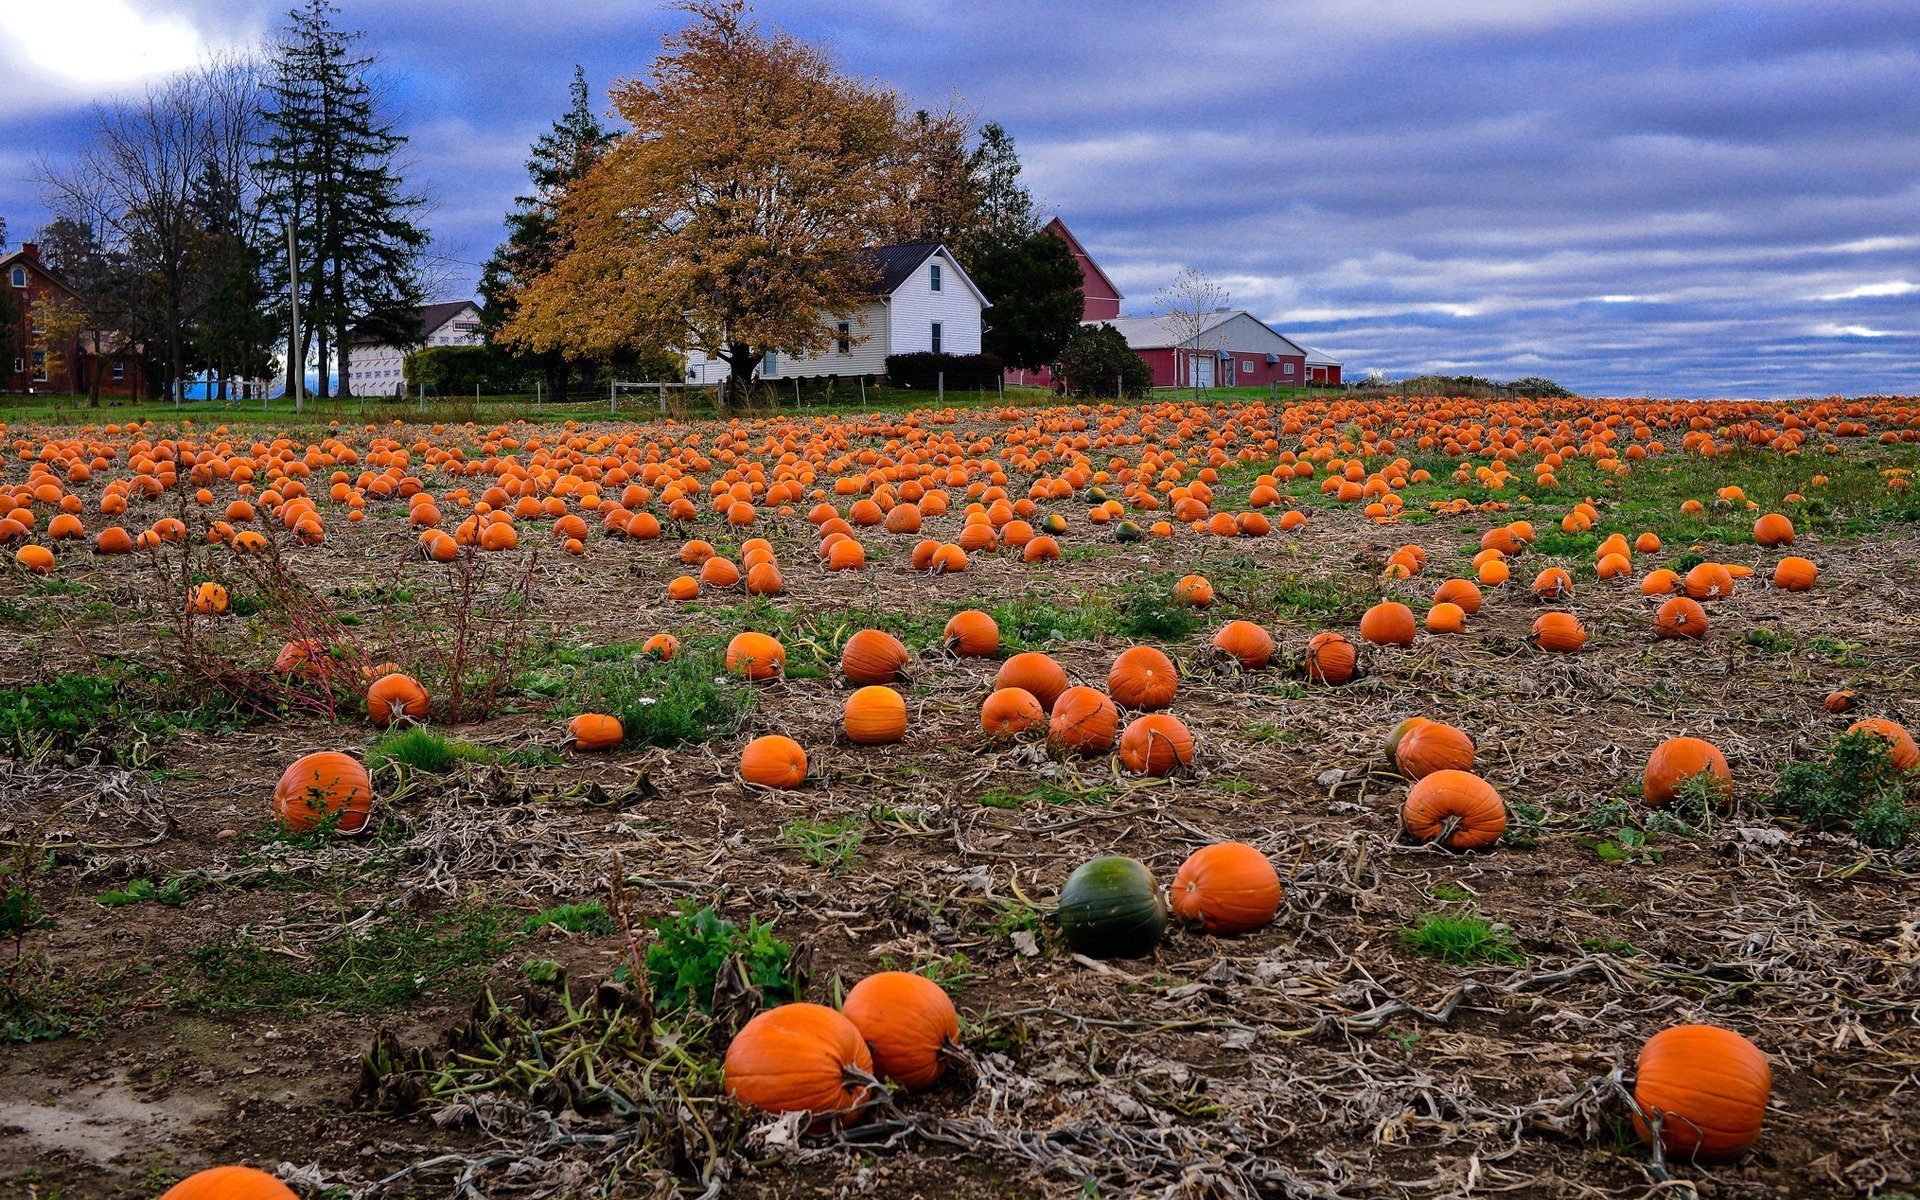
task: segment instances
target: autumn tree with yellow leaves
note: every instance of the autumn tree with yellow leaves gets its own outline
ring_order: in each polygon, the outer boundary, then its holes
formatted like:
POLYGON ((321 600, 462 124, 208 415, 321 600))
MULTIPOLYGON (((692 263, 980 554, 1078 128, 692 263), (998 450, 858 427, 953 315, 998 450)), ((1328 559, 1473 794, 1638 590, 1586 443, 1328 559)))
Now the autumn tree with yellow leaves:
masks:
POLYGON ((698 349, 729 364, 729 394, 743 396, 766 353, 818 353, 830 340, 828 317, 859 310, 878 279, 869 250, 901 227, 900 195, 928 204, 927 184, 901 187, 908 171, 924 175, 923 138, 963 119, 956 109, 930 116, 906 112, 898 95, 883 85, 850 77, 820 48, 754 22, 745 0, 692 0, 689 25, 669 38, 647 74, 614 85, 610 99, 626 131, 558 203, 563 255, 515 293, 515 311, 498 336, 520 350, 600 360, 641 348, 698 349))

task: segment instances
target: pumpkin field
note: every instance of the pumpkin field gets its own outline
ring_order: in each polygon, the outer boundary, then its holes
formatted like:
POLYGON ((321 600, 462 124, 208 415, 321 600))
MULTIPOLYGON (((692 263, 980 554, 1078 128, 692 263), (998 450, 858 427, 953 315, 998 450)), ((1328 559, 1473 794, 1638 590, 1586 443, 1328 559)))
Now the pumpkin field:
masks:
POLYGON ((1378 1197, 1909 1196, 1920 1184, 1920 721, 1920 397, 1777 403, 1397 397, 1205 404, 1186 399, 882 413, 755 411, 724 419, 441 424, 155 420, 0 432, 0 1197, 60 1197, 1378 1197))

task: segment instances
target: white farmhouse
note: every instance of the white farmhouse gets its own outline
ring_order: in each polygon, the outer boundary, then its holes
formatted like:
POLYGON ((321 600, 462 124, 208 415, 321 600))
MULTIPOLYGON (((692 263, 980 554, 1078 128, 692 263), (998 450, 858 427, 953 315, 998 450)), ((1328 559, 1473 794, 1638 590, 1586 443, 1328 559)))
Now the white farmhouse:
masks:
POLYGON ((418 342, 410 346, 397 346, 374 340, 355 339, 343 392, 352 396, 393 396, 402 393, 405 386, 404 363, 407 355, 418 349, 433 346, 478 346, 482 344, 481 313, 474 301, 463 300, 430 304, 419 310, 421 327, 418 342))
MULTIPOLYGON (((982 315, 988 302, 942 243, 914 243, 877 248, 873 253, 880 271, 874 299, 856 312, 835 317, 831 322, 833 341, 819 354, 796 356, 768 353, 758 370, 760 379, 876 376, 884 374, 888 355, 930 351, 952 354, 977 354, 981 351, 982 315)), ((687 354, 687 382, 705 385, 725 380, 729 365, 695 350, 687 354)))

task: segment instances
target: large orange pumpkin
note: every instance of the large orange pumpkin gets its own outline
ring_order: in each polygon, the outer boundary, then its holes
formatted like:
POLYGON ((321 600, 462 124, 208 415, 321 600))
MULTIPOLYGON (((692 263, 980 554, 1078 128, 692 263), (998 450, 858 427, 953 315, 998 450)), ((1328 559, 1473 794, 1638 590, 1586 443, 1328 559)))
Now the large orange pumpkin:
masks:
POLYGON ((1398 602, 1386 601, 1373 606, 1363 614, 1360 624, 1361 635, 1367 642, 1378 645, 1412 646, 1417 628, 1416 618, 1409 607, 1398 602))
POLYGON ((941 1051, 959 1041, 959 1020, 952 1001, 940 986, 922 975, 891 970, 866 977, 847 993, 841 1011, 867 1042, 876 1072, 913 1092, 931 1086, 946 1069, 941 1051))
POLYGON ((1333 684, 1343 683, 1352 678, 1357 660, 1357 652, 1351 643, 1338 632, 1323 632, 1313 636, 1308 642, 1305 663, 1306 673, 1311 681, 1333 684))
POLYGON ((1769 513, 1759 518, 1755 523, 1753 530, 1754 541, 1761 546, 1769 547, 1792 544, 1795 538, 1795 531, 1791 522, 1786 516, 1776 513, 1769 513))
POLYGON ((1119 752, 1122 764, 1134 773, 1157 777, 1166 776, 1178 768, 1191 765, 1194 752, 1192 735, 1185 725, 1175 717, 1162 713, 1153 713, 1137 718, 1129 724, 1120 739, 1119 752))
POLYGON ((1436 591, 1433 598, 1434 603, 1450 603, 1459 606, 1465 614, 1472 615, 1478 612, 1483 602, 1483 596, 1481 590, 1473 581, 1456 578, 1444 581, 1436 591))
POLYGON ((1891 762, 1895 768, 1904 771, 1920 766, 1920 748, 1900 723, 1885 718, 1869 717, 1856 722, 1848 728, 1847 733, 1862 733, 1886 740, 1891 746, 1891 762))
POLYGON ((1475 764, 1476 747, 1470 736, 1454 726, 1441 722, 1416 718, 1420 722, 1390 740, 1392 757, 1400 773, 1410 780, 1419 780, 1440 770, 1471 771, 1475 764))
POLYGON ((1254 847, 1235 841, 1205 846, 1190 855, 1176 873, 1170 891, 1170 905, 1175 914, 1185 920, 1198 922, 1210 934, 1236 934, 1258 929, 1270 923, 1278 910, 1283 887, 1271 862, 1254 847))
POLYGON ((898 742, 904 735, 908 722, 904 698, 893 688, 881 685, 870 685, 857 690, 848 699, 844 707, 843 728, 849 740, 858 745, 878 745, 898 742))
POLYGON ((1118 730, 1118 713, 1111 699, 1096 689, 1082 685, 1067 688, 1053 704, 1049 725, 1049 742, 1063 752, 1087 755, 1104 754, 1114 746, 1118 730))
POLYGON ((1275 648, 1274 640, 1267 631, 1251 621, 1237 620, 1227 624, 1217 631, 1212 641, 1213 648, 1219 654, 1237 661, 1242 668, 1250 670, 1264 668, 1270 661, 1275 648))
POLYGON ((1675 595, 1664 601, 1656 612, 1655 630, 1658 637, 1674 639, 1696 639, 1704 637, 1709 626, 1704 608, 1695 600, 1685 595, 1675 595))
POLYGON ((910 660, 910 655, 903 643, 889 633, 868 629, 853 634, 844 645, 841 658, 842 671, 850 682, 864 685, 889 684, 898 679, 910 660))
POLYGON ((1678 1025, 1662 1031, 1646 1041, 1638 1057, 1634 1095, 1636 1128, 1643 1140, 1652 1141, 1651 1119, 1658 1119, 1662 1146, 1669 1155, 1711 1162, 1735 1158, 1757 1141, 1770 1096, 1772 1077, 1768 1058, 1748 1040, 1735 1032, 1711 1025, 1678 1025))
POLYGON ((964 610, 954 614, 946 624, 943 636, 944 643, 950 652, 961 657, 982 657, 994 654, 999 648, 1000 638, 998 626, 991 616, 979 610, 964 610))
POLYGON ((161 1195, 160 1200, 297 1200, 296 1194, 276 1177, 256 1169, 242 1166, 220 1166, 198 1172, 177 1183, 161 1195))
POLYGON ((1562 612, 1547 612, 1537 617, 1533 624, 1530 640, 1534 646, 1544 651, 1559 653, 1575 653, 1585 645, 1587 635, 1583 625, 1574 614, 1562 612))
POLYGON ((1170 659, 1158 649, 1148 646, 1135 646, 1121 653, 1111 666, 1108 681, 1110 694, 1117 703, 1131 709, 1145 711, 1163 709, 1173 702, 1178 686, 1178 673, 1170 659))
POLYGON ((612 749, 620 745, 624 737, 624 729, 620 719, 611 715, 589 713, 577 715, 570 720, 567 727, 568 735, 575 749, 588 752, 612 749))
POLYGON ((726 649, 725 660, 727 672, 754 681, 762 681, 775 678, 783 674, 786 657, 784 646, 770 635, 750 631, 740 633, 731 639, 726 649))
POLYGON ((348 754, 323 750, 298 759, 285 770, 274 791, 274 810, 280 826, 298 834, 310 832, 337 813, 337 830, 343 833, 354 833, 366 826, 373 800, 372 782, 362 763, 348 754))
POLYGON ((750 784, 783 790, 796 787, 804 781, 808 768, 807 756, 801 746, 792 739, 781 735, 766 735, 752 740, 743 748, 740 761, 741 778, 750 784))
POLYGON ((1789 591, 1806 591, 1813 588, 1818 578, 1818 568, 1811 560, 1797 556, 1787 556, 1777 564, 1773 576, 1773 582, 1776 587, 1789 591))
POLYGON ((1497 843, 1507 824, 1504 801, 1493 787, 1475 775, 1459 770, 1439 770, 1415 782, 1403 804, 1402 821, 1409 833, 1422 842, 1440 841, 1451 849, 1478 849, 1497 843))
POLYGON ((803 1112, 821 1115, 845 1114, 857 1108, 865 1099, 867 1088, 849 1087, 848 1068, 871 1074, 874 1065, 870 1050, 855 1025, 841 1013, 814 1003, 789 1003, 757 1015, 736 1034, 727 1049, 723 1069, 726 1093, 753 1107, 772 1113, 803 1112))
POLYGON ((1643 772, 1643 796, 1648 804, 1658 806, 1670 804, 1687 780, 1699 775, 1709 775, 1714 790, 1724 799, 1731 797, 1731 773, 1723 754, 1711 743, 1695 737, 1683 736, 1665 740, 1653 751, 1643 772))

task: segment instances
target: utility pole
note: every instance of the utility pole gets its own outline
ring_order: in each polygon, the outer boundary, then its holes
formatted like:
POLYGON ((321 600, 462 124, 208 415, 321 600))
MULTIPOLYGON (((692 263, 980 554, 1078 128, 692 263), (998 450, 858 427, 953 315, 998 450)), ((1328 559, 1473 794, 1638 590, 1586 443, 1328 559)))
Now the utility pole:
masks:
POLYGON ((291 323, 289 349, 289 361, 292 366, 296 414, 303 411, 304 391, 304 366, 300 344, 300 325, 298 291, 298 265, 294 221, 290 215, 286 225, 289 260, 289 291, 291 310, 291 323))

